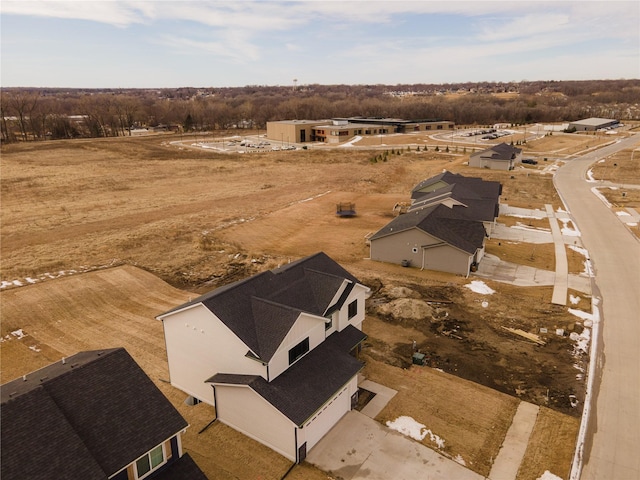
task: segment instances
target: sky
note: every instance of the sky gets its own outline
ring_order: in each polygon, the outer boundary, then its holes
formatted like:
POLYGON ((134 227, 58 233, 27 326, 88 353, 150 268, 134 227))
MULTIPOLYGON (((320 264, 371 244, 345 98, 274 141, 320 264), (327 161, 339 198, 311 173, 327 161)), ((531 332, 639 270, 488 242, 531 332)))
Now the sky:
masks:
POLYGON ((530 0, 467 1, 445 0, 305 0, 289 1, 261 0, 191 1, 187 0, 117 1, 1 0, 0 5, 0 86, 7 87, 115 88, 229 87, 250 85, 363 84, 410 84, 419 83, 500 82, 549 80, 640 79, 640 1, 604 0, 548 1, 530 0))

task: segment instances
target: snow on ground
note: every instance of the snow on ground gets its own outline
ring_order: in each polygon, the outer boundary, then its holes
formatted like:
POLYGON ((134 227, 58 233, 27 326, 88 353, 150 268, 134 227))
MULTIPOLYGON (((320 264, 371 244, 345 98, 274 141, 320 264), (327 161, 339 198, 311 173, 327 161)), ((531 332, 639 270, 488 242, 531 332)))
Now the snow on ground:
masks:
POLYGON ((539 228, 528 226, 520 222, 517 222, 515 226, 510 227, 510 228, 515 229, 517 229, 529 231, 536 231, 551 232, 551 228, 539 228))
POLYGON ((597 299, 592 299, 592 307, 593 313, 585 312, 581 310, 570 308, 567 310, 572 314, 582 319, 584 328, 575 340, 576 342, 573 352, 574 356, 579 356, 584 353, 585 355, 589 350, 589 345, 591 338, 591 328, 595 324, 599 323, 599 310, 597 306, 599 302, 597 299))
POLYGON ((575 296, 571 294, 569 295, 571 304, 576 305, 580 302, 581 297, 579 296, 575 296))
POLYGON ((581 247, 574 245, 568 245, 569 248, 582 255, 585 257, 585 261, 583 262, 584 266, 584 270, 580 275, 591 277, 593 276, 593 272, 590 259, 587 250, 581 247))
POLYGON ((111 267, 118 264, 119 260, 115 259, 109 264, 97 266, 81 266, 77 269, 63 270, 51 273, 49 272, 39 275, 35 278, 31 277, 26 277, 21 279, 17 279, 9 281, 5 280, 0 281, 0 291, 9 287, 20 287, 26 284, 33 284, 47 280, 72 275, 79 273, 84 273, 92 271, 111 267))
POLYGON ((17 329, 19 330, 12 331, 11 334, 12 335, 16 337, 17 339, 21 339, 25 337, 26 335, 23 331, 22 329, 17 329))
POLYGON ((421 442, 428 434, 431 441, 436 444, 439 449, 444 449, 445 441, 438 436, 433 434, 431 430, 427 429, 425 425, 418 422, 411 417, 407 416, 400 416, 395 420, 386 422, 387 427, 421 442))
POLYGON ((612 206, 609 202, 599 191, 597 187, 593 187, 591 190, 593 194, 597 196, 608 208, 611 208, 612 206))
POLYGON ((488 286, 481 280, 475 280, 468 284, 464 287, 468 288, 474 292, 485 295, 490 295, 496 292, 488 286))
POLYGON ((452 458, 454 459, 453 460, 460 464, 464 466, 466 466, 466 463, 462 456, 459 454, 455 456, 457 457, 452 458))
POLYGON ((562 235, 569 236, 581 236, 580 231, 573 227, 573 223, 570 219, 558 218, 559 221, 562 222, 563 226, 561 230, 562 235), (568 226, 569 223, 571 223, 571 226, 568 226))
POLYGON ((555 475, 547 470, 547 471, 544 472, 542 476, 538 477, 538 479, 536 480, 563 480, 562 478, 555 475))
POLYGON ((619 211, 615 213, 617 214, 615 215, 622 216, 632 216, 627 212, 623 211, 619 211))
POLYGON ((595 178, 594 180, 592 169, 589 169, 587 172, 588 182, 596 182, 595 178))
POLYGON ((340 145, 340 147, 350 147, 361 140, 362 140, 362 136, 355 136, 353 139, 345 143, 340 145))

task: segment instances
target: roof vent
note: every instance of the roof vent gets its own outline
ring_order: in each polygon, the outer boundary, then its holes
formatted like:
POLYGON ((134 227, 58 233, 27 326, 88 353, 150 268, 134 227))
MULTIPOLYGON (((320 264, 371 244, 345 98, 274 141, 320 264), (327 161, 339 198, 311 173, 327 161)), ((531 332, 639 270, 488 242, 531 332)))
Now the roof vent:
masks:
POLYGON ((63 365, 66 364, 66 360, 64 356, 61 361, 61 362, 63 365))
POLYGON ((23 375, 22 379, 23 377, 23 381, 26 381, 27 380, 27 376, 25 375, 23 375))

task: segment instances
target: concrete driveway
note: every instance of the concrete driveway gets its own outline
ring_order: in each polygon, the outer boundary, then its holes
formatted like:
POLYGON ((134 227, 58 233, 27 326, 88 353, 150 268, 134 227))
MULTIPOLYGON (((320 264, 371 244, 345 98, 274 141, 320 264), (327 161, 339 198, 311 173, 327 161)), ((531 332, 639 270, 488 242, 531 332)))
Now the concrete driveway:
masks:
POLYGON ((482 480, 484 477, 441 455, 419 443, 402 435, 384 426, 360 412, 353 410, 346 414, 326 436, 309 452, 306 460, 336 478, 347 480, 358 480, 362 479, 373 480, 414 480, 418 479, 441 480, 482 480))

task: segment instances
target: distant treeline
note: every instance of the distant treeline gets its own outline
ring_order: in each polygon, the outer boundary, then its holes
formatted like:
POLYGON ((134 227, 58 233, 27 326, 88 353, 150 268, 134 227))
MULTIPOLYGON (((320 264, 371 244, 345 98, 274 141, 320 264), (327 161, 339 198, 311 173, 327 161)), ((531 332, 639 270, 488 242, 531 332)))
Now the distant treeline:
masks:
POLYGON ((288 119, 324 119, 353 116, 449 120, 461 125, 486 125, 497 123, 567 122, 589 117, 615 118, 625 120, 640 120, 640 80, 600 80, 596 81, 549 81, 502 83, 489 82, 434 85, 427 84, 405 85, 315 85, 293 86, 249 86, 232 88, 112 89, 4 88, 0 89, 1 141, 5 142, 130 135, 133 129, 145 128, 158 130, 191 131, 206 131, 239 128, 264 129, 268 121, 288 119))

